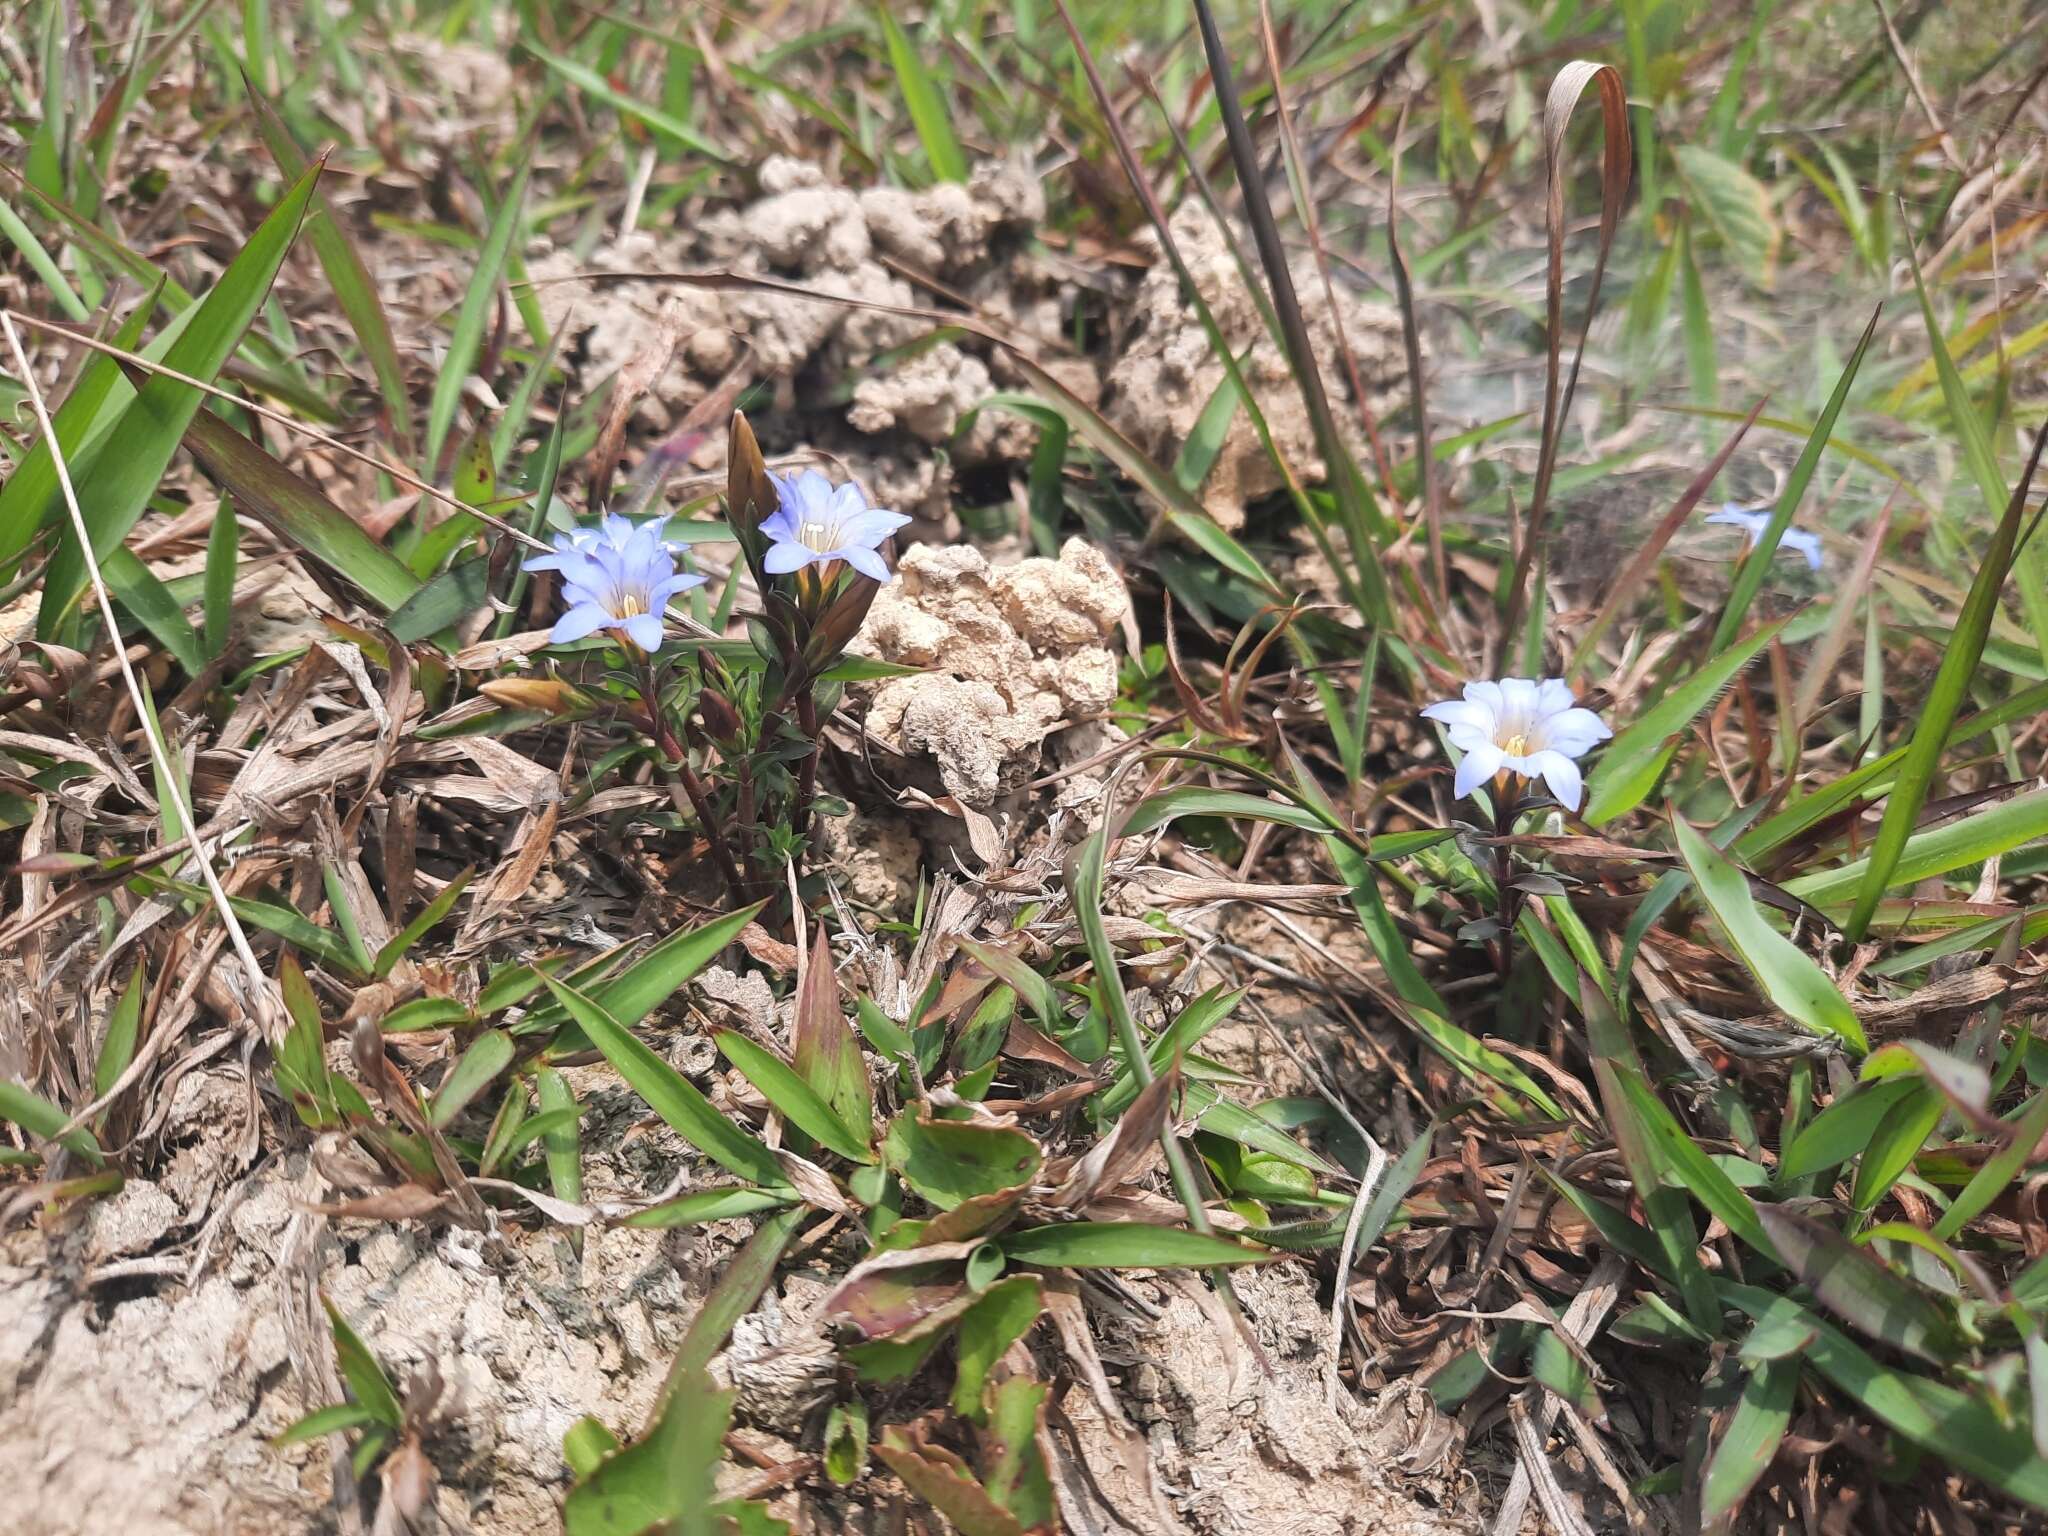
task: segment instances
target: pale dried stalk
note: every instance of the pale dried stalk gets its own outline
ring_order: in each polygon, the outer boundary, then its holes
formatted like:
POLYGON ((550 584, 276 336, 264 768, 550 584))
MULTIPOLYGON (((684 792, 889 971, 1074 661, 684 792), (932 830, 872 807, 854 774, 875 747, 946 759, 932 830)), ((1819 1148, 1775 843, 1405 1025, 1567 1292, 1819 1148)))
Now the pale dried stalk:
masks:
MULTIPOLYGON (((26 356, 11 312, 0 310, 0 321, 44 438, 50 448, 53 465, 110 642, 119 661, 121 674, 146 737, 165 794, 183 826, 192 828, 198 824, 179 782, 179 777, 120 637, 120 630, 69 472, 67 463, 36 376, 26 356)), ((258 1009, 267 1040, 274 1044, 284 1037, 286 1014, 281 1000, 257 962, 245 933, 219 880, 202 839, 193 838, 193 852, 210 895, 246 973, 252 1001, 258 1009)))

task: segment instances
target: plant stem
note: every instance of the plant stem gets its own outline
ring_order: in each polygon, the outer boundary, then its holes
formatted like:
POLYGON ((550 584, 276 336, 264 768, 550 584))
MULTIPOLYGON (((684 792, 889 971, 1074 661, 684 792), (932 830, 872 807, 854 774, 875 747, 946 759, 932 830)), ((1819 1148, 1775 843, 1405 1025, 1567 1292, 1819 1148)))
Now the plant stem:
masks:
MULTIPOLYGON (((1509 882, 1512 870, 1511 847, 1503 840, 1495 846, 1494 875, 1496 884, 1498 921, 1500 926, 1497 968, 1504 982, 1512 971, 1513 928, 1516 902, 1509 882)), ((1504 839, 1511 835, 1515 816, 1509 782, 1502 780, 1495 784, 1495 820, 1497 837, 1504 839)))
POLYGON ((643 704, 647 712, 653 741, 673 784, 679 783, 702 829, 736 909, 748 901, 748 888, 714 813, 707 790, 690 763, 686 744, 676 739, 661 705, 658 679, 652 658, 643 656, 641 670, 643 704))
POLYGON ((795 698, 799 726, 811 743, 811 749, 800 768, 796 797, 791 820, 792 830, 808 852, 808 829, 821 752, 821 743, 815 699, 811 686, 807 685, 795 698))

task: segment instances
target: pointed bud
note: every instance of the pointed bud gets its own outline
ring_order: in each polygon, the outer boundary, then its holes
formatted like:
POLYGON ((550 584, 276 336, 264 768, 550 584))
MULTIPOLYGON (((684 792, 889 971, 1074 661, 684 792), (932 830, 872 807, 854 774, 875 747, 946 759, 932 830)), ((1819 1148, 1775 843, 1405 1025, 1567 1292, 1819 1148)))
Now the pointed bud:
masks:
POLYGON ((728 520, 735 530, 750 534, 777 508, 779 497, 754 434, 743 413, 735 410, 731 424, 728 449, 728 520))
POLYGON ((494 679, 481 683, 478 691, 504 708, 534 711, 557 717, 582 717, 591 713, 594 702, 591 696, 570 684, 558 679, 532 677, 494 679))

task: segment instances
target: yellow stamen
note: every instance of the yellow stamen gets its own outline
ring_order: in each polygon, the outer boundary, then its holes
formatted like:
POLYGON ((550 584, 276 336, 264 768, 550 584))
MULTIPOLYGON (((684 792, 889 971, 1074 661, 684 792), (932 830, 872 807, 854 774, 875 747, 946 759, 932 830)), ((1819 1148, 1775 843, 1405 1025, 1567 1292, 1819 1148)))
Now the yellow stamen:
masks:
POLYGON ((1524 757, 1528 755, 1525 734, 1516 734, 1508 739, 1502 746, 1504 753, 1512 757, 1524 757))

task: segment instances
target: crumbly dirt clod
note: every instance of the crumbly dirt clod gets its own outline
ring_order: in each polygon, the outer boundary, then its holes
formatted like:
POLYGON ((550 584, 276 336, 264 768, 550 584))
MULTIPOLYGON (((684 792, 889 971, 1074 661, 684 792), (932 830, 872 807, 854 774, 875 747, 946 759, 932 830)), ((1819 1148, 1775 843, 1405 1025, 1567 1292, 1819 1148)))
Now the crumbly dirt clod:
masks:
MULTIPOLYGON (((1105 414, 1159 463, 1171 463, 1227 375, 1194 306, 1184 300, 1174 267, 1162 257, 1149 268, 1130 306, 1130 329, 1120 339, 1107 378, 1105 414)), ((1190 198, 1171 217, 1174 242, 1241 367, 1281 454, 1305 482, 1320 479, 1324 471, 1311 424, 1284 354, 1268 332, 1220 228, 1200 202, 1190 198)), ((1333 410, 1362 462, 1369 449, 1342 355, 1338 319, 1375 419, 1396 408, 1403 398, 1405 355, 1399 311, 1357 298, 1339 283, 1335 319, 1313 259, 1305 257, 1294 265, 1293 280, 1333 410)), ((1283 488, 1284 481, 1243 410, 1234 417, 1200 495, 1206 509, 1227 528, 1241 525, 1246 503, 1283 488)), ((1158 237, 1149 231, 1142 238, 1156 250, 1158 237)))
POLYGON ((880 593, 853 648, 858 653, 926 670, 915 676, 888 679, 875 689, 865 721, 871 736, 905 755, 932 762, 943 790, 970 806, 985 808, 1035 775, 1046 738, 1069 725, 1101 716, 1115 700, 1118 668, 1111 644, 1129 599, 1120 577, 1100 550, 1078 538, 1067 541, 1057 560, 1035 557, 994 569, 973 546, 914 546, 901 557, 898 580, 880 593))

